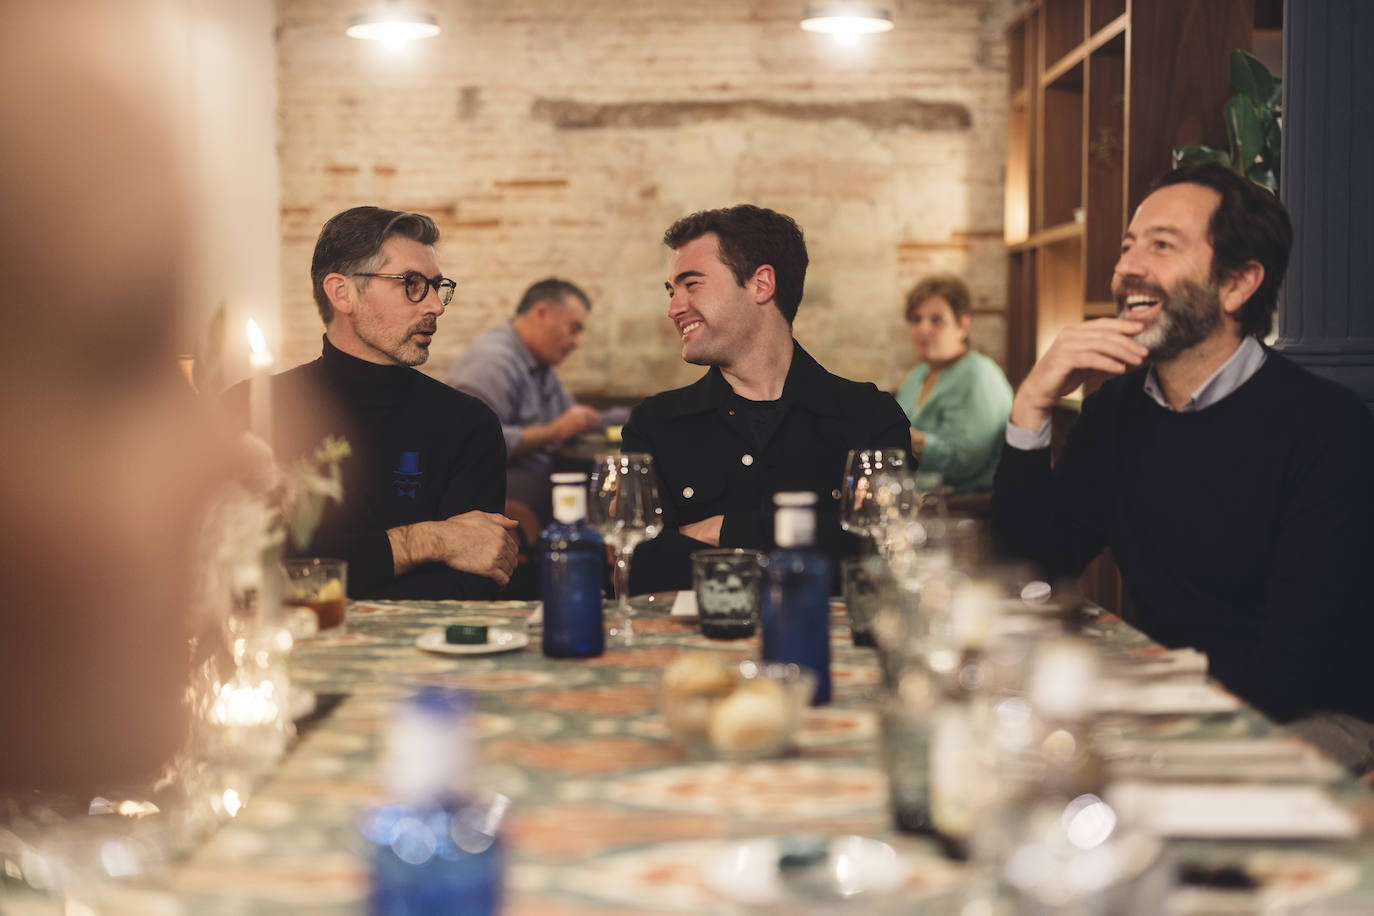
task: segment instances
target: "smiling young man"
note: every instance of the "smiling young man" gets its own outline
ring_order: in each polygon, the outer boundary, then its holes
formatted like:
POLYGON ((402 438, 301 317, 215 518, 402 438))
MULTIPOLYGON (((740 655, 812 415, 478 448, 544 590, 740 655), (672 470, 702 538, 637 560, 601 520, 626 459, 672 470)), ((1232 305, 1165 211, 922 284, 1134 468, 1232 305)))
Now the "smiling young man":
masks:
POLYGON ((1271 326, 1291 242, 1289 217, 1275 196, 1218 165, 1177 170, 1162 178, 1134 213, 1112 281, 1119 314, 1063 329, 1016 392, 994 494, 994 528, 1004 551, 1031 558, 1056 573, 1077 572, 1105 547, 1111 547, 1129 594, 1127 619, 1165 645, 1192 645, 1208 653, 1213 676, 1280 719, 1323 707, 1368 716, 1374 704, 1362 655, 1374 630, 1374 602, 1361 572, 1374 550, 1374 420, 1353 393, 1307 372, 1260 342, 1271 326), (1048 445, 1050 407, 1096 372, 1114 376, 1086 400, 1063 453, 1051 469, 1048 445))
POLYGON ((486 405, 412 368, 425 363, 440 318, 454 291, 454 283, 442 276, 434 247, 439 230, 426 215, 359 206, 334 216, 322 229, 311 264, 314 298, 325 327, 321 358, 270 378, 274 410, 273 445, 282 464, 313 453, 325 435, 346 437, 353 453, 343 461, 343 501, 329 506, 306 555, 339 557, 348 561, 350 597, 446 599, 495 597, 515 566, 514 522, 502 515, 505 498, 505 449, 498 421, 486 405))
POLYGON ((850 449, 885 447, 910 450, 907 418, 893 398, 870 383, 853 382, 828 373, 792 337, 792 321, 801 302, 808 258, 802 232, 790 217, 753 205, 698 212, 673 223, 663 240, 673 252, 667 278, 668 315, 679 333, 685 362, 711 367, 695 384, 650 397, 635 408, 624 430, 624 450, 653 454, 664 512, 664 532, 638 548, 631 566, 631 592, 691 588, 690 555, 695 550, 717 546, 771 549, 775 492, 801 489, 818 494, 817 546, 836 557, 856 547, 839 529, 838 502, 846 456, 850 449))
POLYGON ((483 400, 499 418, 508 454, 507 496, 535 513, 542 529, 552 520, 550 476, 556 451, 565 441, 602 424, 601 414, 589 406, 577 404, 552 370, 578 348, 592 308, 588 296, 571 282, 551 277, 531 285, 522 296, 511 322, 496 325, 475 338, 452 365, 446 380, 449 385, 483 400))

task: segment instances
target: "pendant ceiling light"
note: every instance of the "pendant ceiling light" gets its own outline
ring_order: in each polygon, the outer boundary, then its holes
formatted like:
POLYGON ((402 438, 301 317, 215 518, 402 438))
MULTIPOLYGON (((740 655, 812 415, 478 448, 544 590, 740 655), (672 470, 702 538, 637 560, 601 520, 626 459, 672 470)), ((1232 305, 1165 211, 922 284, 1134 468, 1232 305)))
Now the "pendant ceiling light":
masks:
POLYGON ((431 14, 401 9, 392 4, 388 4, 350 18, 346 34, 353 38, 391 42, 396 42, 433 37, 440 33, 436 17, 431 14))
POLYGON ((860 2, 831 2, 808 6, 800 26, 807 31, 830 34, 843 44, 853 44, 860 35, 889 31, 894 27, 890 11, 876 4, 860 2))

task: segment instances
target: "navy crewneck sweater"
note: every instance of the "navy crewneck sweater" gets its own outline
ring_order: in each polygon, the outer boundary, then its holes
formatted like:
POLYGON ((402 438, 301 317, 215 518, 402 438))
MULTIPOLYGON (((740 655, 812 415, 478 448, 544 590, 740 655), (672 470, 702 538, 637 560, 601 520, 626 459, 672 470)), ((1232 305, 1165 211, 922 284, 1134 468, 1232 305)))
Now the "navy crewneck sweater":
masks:
POLYGON ((1143 392, 1144 369, 1110 381, 1086 400, 1063 455, 1051 471, 1049 449, 1028 452, 1005 447, 994 496, 994 530, 1003 551, 1034 560, 1053 574, 1076 573, 1105 547, 1111 547, 1129 595, 1128 620, 1165 646, 1191 645, 1208 653, 1214 677, 1271 715, 1284 720, 1313 708, 1339 709, 1369 718, 1374 708, 1374 683, 1366 657, 1374 631, 1374 598, 1365 571, 1374 557, 1374 419, 1353 394, 1270 351, 1259 371, 1225 399, 1197 413, 1175 413, 1160 406, 1143 392))

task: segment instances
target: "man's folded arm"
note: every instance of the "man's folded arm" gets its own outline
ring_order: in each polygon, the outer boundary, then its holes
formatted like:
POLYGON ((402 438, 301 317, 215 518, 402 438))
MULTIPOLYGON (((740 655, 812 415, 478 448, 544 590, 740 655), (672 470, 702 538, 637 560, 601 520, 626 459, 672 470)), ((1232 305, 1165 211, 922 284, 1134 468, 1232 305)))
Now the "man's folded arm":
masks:
POLYGON ((317 556, 337 557, 346 561, 348 565, 349 590, 351 595, 368 596, 395 578, 392 550, 386 530, 374 529, 336 534, 321 533, 314 538, 309 547, 309 554, 317 556))

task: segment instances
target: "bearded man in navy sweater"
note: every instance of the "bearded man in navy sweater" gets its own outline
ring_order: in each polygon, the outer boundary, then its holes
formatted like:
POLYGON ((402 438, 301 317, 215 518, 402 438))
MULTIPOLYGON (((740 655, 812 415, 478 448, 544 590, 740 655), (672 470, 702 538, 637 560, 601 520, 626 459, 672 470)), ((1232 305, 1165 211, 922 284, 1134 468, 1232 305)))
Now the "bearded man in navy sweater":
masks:
POLYGON ((1229 688, 1277 719, 1289 719, 1320 708, 1370 717, 1374 699, 1366 656, 1374 630, 1374 600, 1365 569, 1374 557, 1374 419, 1352 392, 1311 374, 1260 342, 1271 326, 1293 235, 1288 215, 1276 196, 1223 168, 1211 165, 1177 170, 1160 179, 1136 212, 1126 233, 1112 282, 1119 315, 1065 328, 1028 374, 1015 397, 994 492, 994 531, 1004 552, 1032 559, 1053 573, 1077 573, 1105 547, 1111 547, 1129 595, 1126 619, 1166 646, 1192 645, 1208 654, 1211 673, 1229 688), (1048 449, 1050 407, 1097 372, 1114 376, 1087 398, 1062 454, 1052 467, 1048 449))

